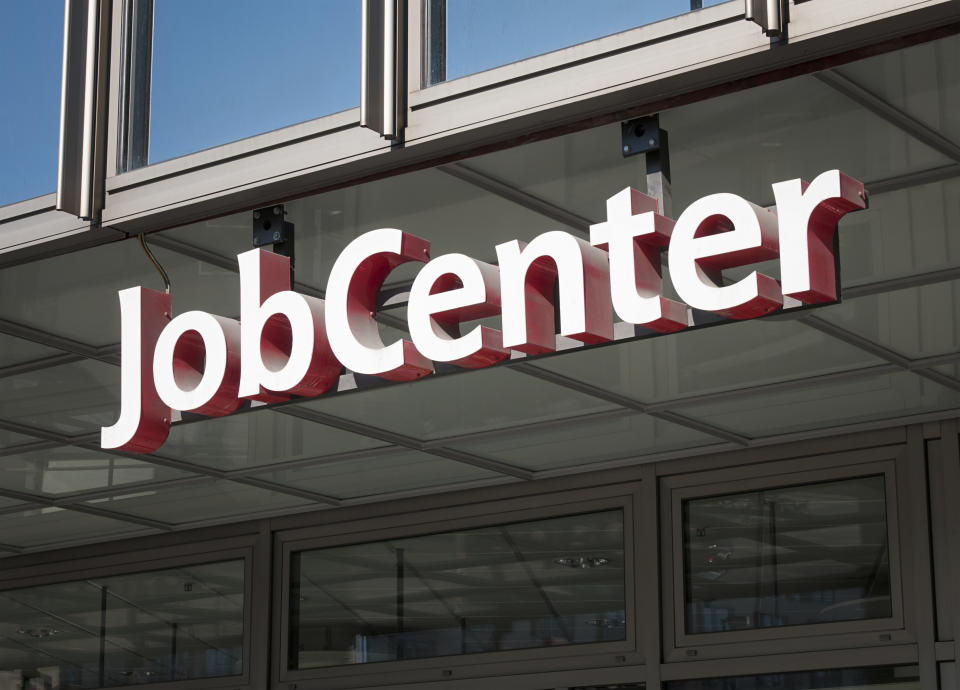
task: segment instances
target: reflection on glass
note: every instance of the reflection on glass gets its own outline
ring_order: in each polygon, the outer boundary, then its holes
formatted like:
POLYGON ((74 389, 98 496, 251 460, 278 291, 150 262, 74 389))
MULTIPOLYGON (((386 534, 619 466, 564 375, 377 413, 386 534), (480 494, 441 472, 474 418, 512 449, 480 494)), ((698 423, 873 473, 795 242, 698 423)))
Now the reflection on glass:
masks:
POLYGON ((83 580, 0 592, 0 687, 36 690, 61 690, 108 687, 236 675, 242 672, 243 616, 243 561, 234 561, 83 580))
POLYGON ((696 499, 684 502, 686 633, 692 634, 887 617, 892 615, 891 591, 884 479, 882 475, 696 499))
POLYGON ((358 106, 360 91, 360 0, 317 2, 310 0, 286 0, 277 4, 258 0, 155 0, 150 112, 149 163, 154 163, 358 106))
POLYGON ((891 667, 857 668, 798 672, 736 677, 704 679, 668 682, 664 686, 666 690, 834 690, 842 688, 864 688, 881 687, 885 690, 920 690, 918 666, 897 666, 891 667))
POLYGON ((659 0, 655 2, 637 2, 633 0, 595 0, 587 4, 576 0, 526 0, 522 3, 511 0, 442 0, 425 4, 431 11, 429 26, 437 35, 432 36, 428 45, 430 62, 429 83, 436 83, 460 77, 689 12, 701 7, 719 4, 722 0, 659 0))
POLYGON ((53 192, 56 188, 64 10, 63 0, 32 0, 28 2, 0 2, 0 26, 4 27, 3 39, 0 43, 0 91, 5 95, 5 104, 0 110, 0 162, 0 206, 53 192))
POLYGON ((625 640, 625 615, 623 513, 617 510, 294 553, 291 571, 289 668, 307 668, 618 640, 625 640))

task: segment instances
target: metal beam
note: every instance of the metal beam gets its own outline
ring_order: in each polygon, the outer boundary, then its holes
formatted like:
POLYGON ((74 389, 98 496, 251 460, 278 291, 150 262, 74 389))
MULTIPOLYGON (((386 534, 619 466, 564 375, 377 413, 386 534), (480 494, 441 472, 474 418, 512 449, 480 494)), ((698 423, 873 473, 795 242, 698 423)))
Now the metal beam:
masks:
POLYGON ((960 266, 897 277, 857 284, 842 288, 842 296, 849 299, 923 286, 960 279, 960 266))
POLYGON ((907 113, 895 107, 882 98, 874 94, 847 77, 834 70, 827 70, 813 74, 813 77, 846 96, 869 111, 900 129, 921 142, 955 161, 960 162, 960 146, 946 137, 941 133, 926 125, 907 113))
POLYGON ((14 376, 81 361, 87 359, 84 355, 67 353, 63 353, 3 367, 0 367, 0 378, 6 378, 14 376))
POLYGON ((557 221, 574 230, 589 237, 589 228, 593 221, 533 195, 518 189, 511 185, 468 167, 460 162, 437 166, 438 170, 525 208, 557 221))
POLYGON ((903 369, 908 369, 910 365, 910 359, 860 335, 827 321, 820 317, 810 315, 798 318, 796 322, 804 324, 855 347, 896 365, 903 369))
POLYGON ((116 363, 110 358, 106 358, 96 346, 88 345, 76 340, 56 335, 40 329, 27 325, 0 318, 0 333, 8 335, 90 359, 94 359, 111 363, 116 363))
POLYGON ((873 196, 889 193, 955 178, 960 176, 960 164, 952 164, 903 174, 865 183, 868 193, 873 196))

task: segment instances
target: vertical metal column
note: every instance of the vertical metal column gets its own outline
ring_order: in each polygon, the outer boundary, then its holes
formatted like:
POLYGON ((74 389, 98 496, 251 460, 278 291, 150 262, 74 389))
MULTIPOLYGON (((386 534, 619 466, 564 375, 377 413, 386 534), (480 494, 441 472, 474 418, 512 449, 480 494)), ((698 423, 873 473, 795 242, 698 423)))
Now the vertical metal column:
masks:
POLYGON ((107 105, 107 77, 109 70, 109 34, 110 0, 65 0, 64 39, 56 207, 86 220, 98 220, 103 204, 106 153, 107 105))
POLYGON ((360 125, 380 133, 385 139, 400 139, 405 122, 406 66, 406 0, 363 0, 362 13, 362 40, 361 73, 362 88, 360 125))
POLYGON ((169 669, 170 667, 169 680, 173 681, 176 679, 177 671, 177 640, 178 624, 174 621, 171 625, 171 643, 170 660, 169 669))
POLYGON ((405 658, 404 640, 403 635, 405 631, 404 626, 404 581, 405 575, 404 552, 404 548, 396 548, 396 616, 397 638, 397 658, 401 659, 405 658))
POLYGON ((108 596, 108 588, 105 586, 101 586, 101 608, 99 636, 99 659, 98 663, 99 675, 99 683, 98 687, 106 687, 106 670, 105 665, 106 643, 107 610, 108 596))
POLYGON ((745 10, 744 15, 746 20, 754 22, 761 27, 765 35, 773 37, 781 37, 786 33, 787 16, 785 0, 745 0, 745 10))
POLYGON ((288 608, 289 612, 287 657, 287 669, 299 669, 300 635, 301 597, 301 555, 298 551, 290 555, 290 575, 288 608))

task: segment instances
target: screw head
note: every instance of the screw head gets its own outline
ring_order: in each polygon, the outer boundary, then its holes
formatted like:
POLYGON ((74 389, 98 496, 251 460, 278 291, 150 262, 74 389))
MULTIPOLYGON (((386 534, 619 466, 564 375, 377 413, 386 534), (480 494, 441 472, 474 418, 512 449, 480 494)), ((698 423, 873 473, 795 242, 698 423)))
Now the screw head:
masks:
POLYGON ((254 219, 260 219, 261 215, 260 211, 254 211, 253 214, 254 219))
POLYGON ((651 146, 655 146, 656 142, 656 140, 652 138, 648 140, 648 144, 651 146))
POLYGON ((628 145, 624 145, 623 148, 623 152, 625 153, 629 153, 631 149, 632 148, 628 145))
POLYGON ((273 209, 273 214, 276 215, 280 215, 281 210, 279 206, 275 206, 273 209))

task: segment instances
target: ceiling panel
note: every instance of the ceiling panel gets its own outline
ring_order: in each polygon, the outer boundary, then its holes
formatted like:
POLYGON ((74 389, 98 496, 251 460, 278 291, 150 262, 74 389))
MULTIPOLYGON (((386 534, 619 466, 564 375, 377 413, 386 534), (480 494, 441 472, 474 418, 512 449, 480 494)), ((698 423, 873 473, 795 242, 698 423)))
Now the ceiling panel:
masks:
MULTIPOLYGON (((878 180, 906 172, 952 163, 948 157, 929 148, 811 76, 802 76, 660 112, 660 126, 669 132, 674 209, 677 214, 695 200, 710 193, 729 192, 740 194, 757 203, 773 203, 772 183, 802 177, 809 180, 825 170, 837 168, 861 180, 878 180)), ((623 159, 619 123, 580 132, 470 159, 466 165, 595 221, 605 219, 605 200, 627 186, 646 189, 642 155, 623 159)))
POLYGON ((7 367, 48 357, 63 354, 60 350, 44 346, 31 341, 0 333, 0 369, 7 367))
POLYGON ((643 455, 720 443, 722 439, 643 414, 624 414, 611 417, 600 415, 598 419, 573 419, 556 424, 509 433, 491 435, 475 440, 452 444, 451 447, 536 471, 581 467, 587 468, 594 463, 631 458, 642 460, 643 455))
POLYGON ((882 362, 876 357, 806 326, 789 317, 774 317, 757 320, 732 323, 576 352, 566 352, 553 357, 531 360, 531 364, 645 403, 651 403, 720 391, 743 388, 872 366, 882 362))
POLYGON ((433 489, 465 483, 503 479, 503 475, 459 462, 416 451, 401 449, 384 454, 273 471, 255 476, 279 484, 309 490, 343 499, 354 499, 398 492, 433 489))
POLYGON ((127 522, 56 507, 45 507, 35 506, 21 512, 5 514, 2 518, 2 542, 25 548, 49 548, 70 543, 113 539, 140 534, 156 533, 156 530, 127 522))
POLYGON ((943 181, 881 194, 871 194, 868 209, 850 214, 842 219, 839 230, 841 277, 844 288, 851 286, 937 270, 960 267, 960 242, 955 231, 960 225, 960 177, 943 181))
POLYGON ((0 487, 7 489, 49 496, 82 491, 105 489, 114 486, 166 480, 189 476, 186 472, 159 466, 138 460, 113 456, 75 447, 64 446, 55 448, 24 453, 0 458, 0 487))
POLYGON ((27 444, 34 444, 38 442, 36 438, 13 432, 4 429, 0 429, 0 449, 6 449, 27 444))
POLYGON ((960 352, 960 281, 946 281, 928 285, 855 298, 815 311, 816 316, 912 359, 960 352))
POLYGON ((960 120, 955 116, 960 109, 960 42, 955 35, 945 39, 922 44, 872 57, 842 66, 837 70, 894 106, 955 141, 960 141, 960 120))
POLYGON ((609 403, 498 367, 481 371, 424 379, 410 383, 391 385, 344 395, 333 396, 302 403, 300 407, 376 426, 419 439, 434 439, 476 431, 499 429, 581 413, 596 412, 615 408, 609 403))
POLYGON ((189 484, 120 494, 108 499, 97 499, 87 503, 113 512, 156 520, 177 525, 199 521, 238 520, 252 519, 263 514, 287 510, 299 507, 323 507, 303 498, 225 480, 204 480, 189 484))
POLYGON ((93 360, 77 362, 0 379, 0 419, 19 423, 66 435, 75 435, 99 431, 101 426, 114 424, 120 409, 120 368, 93 360))
POLYGON ((351 451, 366 450, 387 445, 383 442, 267 409, 258 409, 249 413, 173 426, 167 440, 158 453, 163 456, 185 460, 201 466, 224 470, 246 469, 251 467, 351 451))
POLYGON ((824 384, 797 390, 763 393, 706 404, 684 406, 681 411, 685 415, 730 429, 752 437, 762 437, 794 432, 828 429, 844 425, 877 420, 895 419, 901 416, 960 409, 960 391, 948 388, 910 372, 899 372, 824 384))
MULTIPOLYGON (((0 294, 30 295, 30 299, 9 299, 0 304, 0 317, 93 346, 103 346, 118 343, 120 339, 120 312, 117 291, 138 285, 162 291, 161 278, 133 238, 47 259, 7 267, 0 270, 0 294)), ((175 315, 196 308, 227 316, 236 316, 239 309, 239 291, 236 274, 184 256, 157 248, 154 252, 170 277, 173 297, 172 304, 175 315)))

